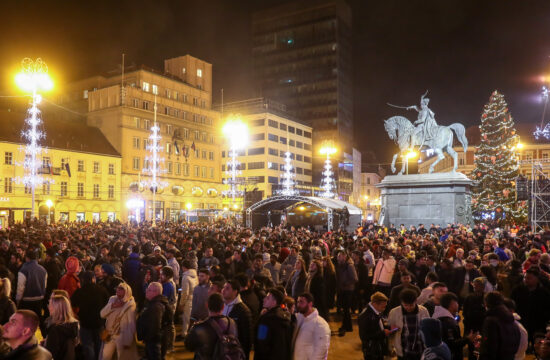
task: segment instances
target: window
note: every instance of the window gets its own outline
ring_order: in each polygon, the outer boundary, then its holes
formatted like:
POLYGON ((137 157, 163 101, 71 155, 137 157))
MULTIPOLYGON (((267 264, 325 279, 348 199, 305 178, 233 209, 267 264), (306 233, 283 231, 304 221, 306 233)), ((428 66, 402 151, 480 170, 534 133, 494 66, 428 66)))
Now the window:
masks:
POLYGON ((267 168, 269 169, 273 169, 277 170, 279 169, 279 165, 278 163, 268 162, 267 164, 267 168))
POLYGON ((194 155, 196 159, 200 158, 200 151, 199 149, 195 149, 194 155))
POLYGON ((270 134, 269 132, 268 136, 268 140, 276 142, 278 142, 278 136, 273 134, 270 134))
POLYGON ((206 178, 207 176, 207 167, 203 166, 202 168, 201 166, 201 176, 202 178, 206 178))
POLYGON ((42 186, 42 189, 43 195, 50 195, 50 183, 48 182, 44 182, 42 186))
POLYGON ((210 178, 214 178, 214 169, 215 168, 211 167, 209 169, 210 178))
POLYGON ((158 95, 158 86, 153 84, 152 86, 152 90, 153 94, 158 95))
POLYGON ((142 82, 142 89, 147 92, 149 92, 150 88, 150 84, 147 82, 142 82))
POLYGON ((78 160, 77 167, 77 171, 79 172, 83 172, 85 171, 84 166, 84 160, 78 160))
POLYGON ((302 155, 296 154, 296 160, 299 161, 303 161, 303 159, 302 155))
POLYGON ((140 138, 138 137, 133 137, 133 148, 136 149, 140 149, 140 138))
POLYGON ((311 138, 312 137, 311 132, 304 131, 303 136, 307 138, 311 138))
POLYGON ((175 169, 175 173, 176 175, 180 175, 181 173, 181 165, 180 163, 176 163, 175 169))
POLYGON ((295 134, 293 133, 295 133, 295 128, 291 126, 288 127, 288 132, 291 133, 295 134))
POLYGON ((268 125, 271 127, 278 128, 278 122, 274 120, 269 119, 268 121, 268 125))
POLYGON ((93 197, 97 199, 98 197, 99 199, 99 184, 94 184, 93 187, 93 197))
POLYGON ((371 180, 370 177, 367 177, 367 185, 370 185, 371 184, 371 180))
POLYGON ((64 181, 60 183, 60 196, 67 196, 68 191, 68 187, 67 182, 64 181))
POLYGON ((184 66, 182 69, 182 73, 185 74, 186 74, 186 69, 184 66))
POLYGON ((110 199, 114 199, 114 185, 108 185, 108 198, 110 199))
POLYGON ((179 110, 178 109, 174 109, 174 113, 173 116, 175 117, 179 117, 179 110))
POLYGON ((133 100, 132 98, 132 103, 133 107, 138 108, 139 106, 139 100, 134 98, 133 100))
POLYGON ((284 131, 288 130, 287 129, 287 125, 282 123, 280 123, 280 129, 284 131))
POLYGON ((135 128, 140 128, 140 118, 138 117, 134 117, 133 120, 133 124, 135 128))
POLYGON ((207 159, 207 152, 206 150, 202 150, 201 153, 201 158, 203 159, 207 159))
POLYGON ((214 153, 215 152, 211 151, 209 153, 209 160, 214 160, 214 153))
POLYGON ((166 125, 166 130, 167 134, 171 135, 173 131, 173 126, 169 124, 166 125))
POLYGON ((32 194, 32 189, 30 185, 25 185, 24 188, 24 193, 27 194, 32 194))
POLYGON ((259 134, 254 134, 250 136, 250 138, 252 141, 265 140, 265 134, 263 133, 257 133, 259 134))
POLYGON ((295 141, 293 140, 289 140, 289 146, 293 146, 294 148, 295 144, 295 141))
POLYGON ((311 144, 304 143, 304 149, 307 150, 312 150, 312 148, 311 144))
POLYGON ((149 110, 149 102, 147 101, 143 101, 142 106, 143 109, 145 110, 149 110))
POLYGON ((172 166, 173 168, 172 162, 167 162, 167 172, 168 174, 172 174, 172 166))
POLYGON ((66 170, 66 167, 65 167, 68 162, 68 159, 64 158, 62 158, 61 161, 61 168, 62 170, 66 170))
POLYGON ((273 184, 278 184, 278 179, 277 177, 269 176, 268 177, 268 183, 273 184))
POLYGON ((168 155, 172 154, 172 148, 173 144, 171 143, 166 143, 166 152, 168 155))
POLYGON ((303 159, 303 161, 307 163, 311 163, 312 161, 311 157, 307 156, 304 156, 303 159))
POLYGON ((302 149, 303 147, 303 143, 299 141, 296 141, 296 145, 294 145, 298 148, 302 149))
POLYGON ((77 185, 77 196, 80 197, 84 197, 84 183, 79 182, 77 185))
POLYGON ((265 152, 265 148, 252 148, 248 150, 248 155, 255 155, 264 154, 265 152))
POLYGON ((312 170, 310 169, 304 169, 304 175, 306 175, 311 176, 312 174, 312 170))
POLYGON ((43 157, 42 160, 42 166, 45 168, 49 168, 51 164, 51 161, 49 157, 43 157))
POLYGON ((268 148, 268 153, 269 155, 278 156, 278 150, 276 149, 268 148))
POLYGON ((188 95, 187 94, 183 94, 183 102, 187 103, 188 101, 188 95))
POLYGON ((285 145, 287 144, 287 140, 286 137, 280 137, 279 139, 281 144, 285 144, 285 145))
POLYGON ((302 136, 303 134, 302 130, 297 128, 296 129, 296 134, 302 136))
POLYGON ((258 119, 250 121, 250 125, 251 127, 260 126, 264 126, 265 124, 265 119, 258 119))
POLYGON ((194 139, 196 140, 200 140, 200 132, 198 131, 194 131, 194 139))
POLYGON ((183 170, 184 176, 189 176, 190 172, 190 165, 186 163, 184 164, 183 165, 183 170))
POLYGON ((183 130, 183 137, 184 139, 188 139, 189 137, 189 130, 185 128, 183 130))
POLYGON ((202 77, 202 69, 197 69, 197 77, 202 77))
POLYGON ((83 93, 83 99, 88 99, 88 90, 84 90, 83 93))
POLYGON ((170 115, 170 108, 166 106, 165 109, 164 113, 166 114, 164 115, 170 115))
POLYGON ((12 165, 13 161, 13 153, 11 152, 5 152, 5 164, 8 165, 12 165))
POLYGON ((11 178, 4 178, 4 192, 7 193, 12 193, 13 191, 13 179, 11 178))
POLYGON ((114 175, 115 173, 115 168, 114 164, 110 163, 108 166, 108 174, 110 175, 114 175))
POLYGON ((148 130, 148 132, 151 128, 151 124, 150 120, 146 119, 145 118, 143 122, 144 124, 144 129, 148 130))
POLYGON ((194 97, 193 98, 193 104, 194 106, 198 106, 198 98, 194 97))
POLYGON ((248 168, 249 170, 260 169, 264 169, 265 165, 265 163, 263 162, 249 162, 248 164, 248 168))
POLYGON ((299 174, 303 174, 303 169, 300 167, 296 167, 296 173, 299 174))
POLYGON ((139 170, 140 162, 140 158, 138 157, 134 157, 133 160, 133 170, 139 170))
POLYGON ((143 164, 143 168, 147 170, 149 170, 149 160, 145 159, 144 158, 143 164))
POLYGON ((204 108, 206 107, 206 100, 201 100, 201 107, 204 108))
POLYGON ((194 175, 195 177, 199 177, 200 167, 197 165, 195 165, 194 168, 194 175))
POLYGON ((94 162, 93 165, 93 173, 99 173, 100 171, 100 163, 98 162, 94 162))

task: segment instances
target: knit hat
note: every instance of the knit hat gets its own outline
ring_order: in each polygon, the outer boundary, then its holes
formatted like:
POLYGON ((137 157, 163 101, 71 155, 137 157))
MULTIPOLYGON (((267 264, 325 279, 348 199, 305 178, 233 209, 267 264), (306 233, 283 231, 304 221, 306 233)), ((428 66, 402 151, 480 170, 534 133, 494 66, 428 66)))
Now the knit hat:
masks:
POLYGON ((387 296, 380 292, 375 292, 371 297, 371 302, 375 303, 378 302, 386 302, 388 301, 388 297, 387 296))
POLYGON ((115 270, 113 266, 111 264, 105 263, 101 265, 102 270, 106 273, 111 276, 115 274, 115 270))
POLYGON ((68 257, 65 263, 65 267, 67 271, 67 273, 75 273, 79 271, 80 266, 78 258, 74 257, 75 256, 72 256, 68 257))

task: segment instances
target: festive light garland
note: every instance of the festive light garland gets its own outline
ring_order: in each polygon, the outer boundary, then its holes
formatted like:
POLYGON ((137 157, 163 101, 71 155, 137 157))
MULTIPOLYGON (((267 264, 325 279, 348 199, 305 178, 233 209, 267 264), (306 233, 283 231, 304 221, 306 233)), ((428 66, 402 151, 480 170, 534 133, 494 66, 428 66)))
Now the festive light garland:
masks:
POLYGON ((285 154, 285 161, 284 168, 285 172, 282 175, 283 179, 282 186, 283 184, 283 189, 280 194, 287 196, 291 196, 296 194, 296 190, 294 188, 295 183, 293 179, 294 179, 295 175, 293 171, 292 172, 293 167, 291 163, 292 159, 291 158, 291 154, 288 150, 285 154))

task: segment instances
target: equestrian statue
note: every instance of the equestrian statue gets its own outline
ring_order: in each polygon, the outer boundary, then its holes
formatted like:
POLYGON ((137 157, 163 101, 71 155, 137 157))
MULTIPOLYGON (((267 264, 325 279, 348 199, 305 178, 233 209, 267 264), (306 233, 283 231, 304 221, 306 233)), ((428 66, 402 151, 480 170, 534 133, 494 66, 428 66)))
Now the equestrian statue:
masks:
MULTIPOLYGON (((399 152, 394 155, 391 166, 392 172, 396 171, 395 164, 398 156, 405 158, 408 152, 414 151, 416 146, 420 152, 424 146, 433 149, 438 158, 430 165, 429 173, 433 172, 436 164, 445 158, 444 152, 448 153, 454 160, 454 164, 452 172, 456 172, 458 165, 458 154, 453 148, 453 130, 462 146, 466 154, 468 143, 465 133, 465 129, 463 125, 459 123, 455 123, 448 126, 440 126, 436 123, 434 112, 428 107, 429 101, 427 92, 422 96, 420 102, 420 108, 416 105, 404 107, 388 104, 393 107, 409 110, 416 110, 419 116, 413 125, 406 117, 400 116, 394 116, 384 121, 384 127, 391 140, 393 140, 399 145, 399 152)), ((403 161, 402 168, 398 175, 402 175, 405 171, 406 161, 403 161)))

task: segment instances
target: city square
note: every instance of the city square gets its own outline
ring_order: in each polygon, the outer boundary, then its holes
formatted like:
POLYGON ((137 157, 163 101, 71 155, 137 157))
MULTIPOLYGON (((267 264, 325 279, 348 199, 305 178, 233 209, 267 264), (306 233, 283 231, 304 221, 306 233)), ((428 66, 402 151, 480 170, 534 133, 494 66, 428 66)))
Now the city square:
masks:
POLYGON ((97 1, 91 3, 44 1, 5 3, 0 24, 4 40, 0 45, 0 217, 0 359, 151 359, 363 359, 367 360, 550 359, 550 126, 548 110, 550 79, 549 40, 545 15, 550 13, 548 2, 404 1, 315 0, 97 1))

